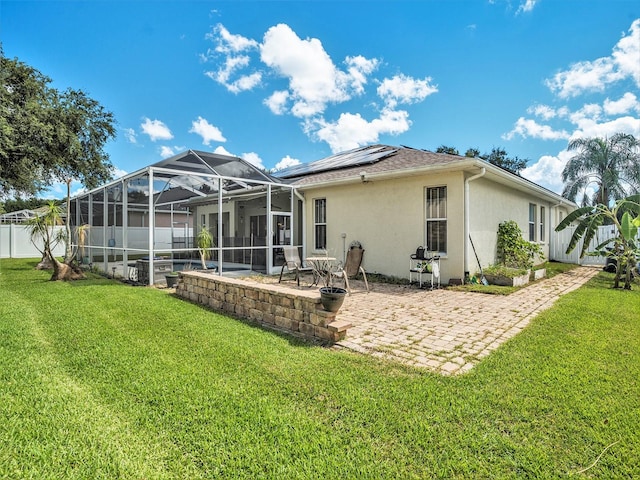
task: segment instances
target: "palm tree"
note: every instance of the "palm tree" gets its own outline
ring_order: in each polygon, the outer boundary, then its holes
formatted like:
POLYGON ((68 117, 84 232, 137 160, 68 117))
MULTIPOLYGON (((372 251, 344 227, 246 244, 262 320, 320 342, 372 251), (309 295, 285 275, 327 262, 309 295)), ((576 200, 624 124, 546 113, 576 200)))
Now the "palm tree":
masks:
POLYGON ((596 185, 596 191, 592 199, 585 197, 581 203, 586 206, 590 204, 594 205, 602 204, 610 207, 610 202, 640 192, 640 155, 638 151, 640 143, 632 134, 618 133, 609 138, 580 138, 570 141, 568 151, 578 151, 575 156, 569 160, 562 173, 562 179, 565 185, 562 195, 566 198, 575 201, 577 194, 592 183, 596 185))
POLYGON ((202 268, 206 270, 207 266, 206 260, 211 259, 211 250, 214 246, 214 240, 212 235, 204 224, 202 226, 196 238, 197 247, 201 258, 202 268))
POLYGON ((33 218, 27 222, 27 226, 32 243, 39 249, 38 244, 38 240, 42 242, 42 259, 37 268, 53 268, 53 272, 51 280, 73 280, 85 277, 82 271, 68 262, 60 262, 55 256, 53 252, 56 246, 62 242, 68 242, 68 238, 65 231, 57 228, 63 225, 62 215, 62 211, 59 205, 54 201, 49 201, 46 209, 43 214, 33 218))

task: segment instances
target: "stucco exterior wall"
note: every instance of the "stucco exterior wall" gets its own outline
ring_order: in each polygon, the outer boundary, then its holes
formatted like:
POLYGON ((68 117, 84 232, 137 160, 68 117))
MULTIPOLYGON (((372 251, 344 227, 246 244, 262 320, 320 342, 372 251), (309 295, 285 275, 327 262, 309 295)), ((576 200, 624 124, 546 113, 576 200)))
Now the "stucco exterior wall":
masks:
MULTIPOLYGON (((561 219, 568 214, 567 206, 560 206, 533 194, 520 191, 484 178, 480 178, 470 183, 470 195, 469 210, 470 232, 481 264, 484 268, 496 262, 497 233, 500 222, 513 220, 518 224, 523 233, 525 240, 529 240, 529 203, 536 204, 536 242, 542 247, 545 259, 549 258, 550 243, 554 233, 554 229, 561 219), (545 225, 545 233, 544 240, 540 242, 540 207, 544 207, 545 225)), ((472 274, 479 270, 472 250, 469 256, 469 267, 472 274)))
POLYGON ((422 175, 394 179, 360 182, 337 186, 305 189, 306 255, 320 253, 314 250, 314 199, 327 199, 327 248, 329 255, 341 260, 350 243, 355 240, 360 241, 365 249, 363 264, 365 271, 408 278, 410 254, 414 253, 417 247, 425 244, 425 188, 430 187, 447 186, 448 251, 441 261, 442 279, 446 281, 460 269, 464 246, 462 240, 464 226, 462 221, 463 195, 463 179, 462 172, 422 175))
MULTIPOLYGON (((341 260, 352 241, 360 241, 365 251, 363 266, 369 272, 408 278, 409 257, 419 245, 426 245, 425 218, 425 191, 427 187, 447 186, 447 254, 441 257, 441 282, 446 283, 453 279, 463 279, 466 271, 473 274, 479 271, 473 251, 465 235, 464 214, 464 180, 472 174, 455 171, 433 174, 424 174, 391 179, 358 182, 324 187, 304 187, 306 228, 305 254, 309 256, 320 252, 314 250, 314 200, 326 198, 327 248, 329 255, 341 260), (467 261, 465 266, 465 248, 468 244, 467 261)), ((567 206, 558 206, 533 191, 526 192, 510 187, 484 176, 469 183, 469 229, 483 268, 495 263, 498 224, 507 220, 516 220, 528 241, 529 221, 529 203, 535 203, 539 217, 541 205, 545 207, 545 240, 541 243, 547 259, 554 228, 568 212, 567 206)))

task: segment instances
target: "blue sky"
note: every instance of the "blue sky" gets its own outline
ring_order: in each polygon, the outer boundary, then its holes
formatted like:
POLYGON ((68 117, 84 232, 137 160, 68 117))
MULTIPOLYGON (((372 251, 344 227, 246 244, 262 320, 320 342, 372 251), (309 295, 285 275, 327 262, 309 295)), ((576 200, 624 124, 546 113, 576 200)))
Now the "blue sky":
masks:
MULTIPOLYGON (((611 135, 619 131, 640 135, 640 2, 619 0, 569 2, 553 0, 367 1, 26 1, 0 0, 0 36, 6 57, 19 59, 52 78, 54 87, 83 89, 117 117, 118 136, 105 147, 119 174, 131 172, 189 148, 237 155, 267 169, 316 160, 336 152, 375 142, 434 150, 440 145, 454 146, 463 154, 470 146, 485 152, 501 146, 510 154, 531 160, 522 175, 557 192, 561 191, 560 172, 570 155, 565 149, 569 138, 611 135)), ((64 191, 54 187, 53 194, 62 198, 64 191)))

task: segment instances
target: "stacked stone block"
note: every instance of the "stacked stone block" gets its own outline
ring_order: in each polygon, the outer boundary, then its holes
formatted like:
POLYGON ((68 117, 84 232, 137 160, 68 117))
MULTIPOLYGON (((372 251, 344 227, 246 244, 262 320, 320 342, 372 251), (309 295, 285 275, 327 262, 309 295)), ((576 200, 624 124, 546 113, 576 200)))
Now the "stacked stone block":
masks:
POLYGON ((312 340, 333 343, 344 339, 350 323, 336 319, 336 313, 324 311, 321 306, 319 294, 313 291, 284 289, 275 285, 262 284, 240 279, 229 278, 201 272, 182 272, 176 290, 176 295, 215 310, 224 312, 253 321, 266 327, 288 332, 312 340))

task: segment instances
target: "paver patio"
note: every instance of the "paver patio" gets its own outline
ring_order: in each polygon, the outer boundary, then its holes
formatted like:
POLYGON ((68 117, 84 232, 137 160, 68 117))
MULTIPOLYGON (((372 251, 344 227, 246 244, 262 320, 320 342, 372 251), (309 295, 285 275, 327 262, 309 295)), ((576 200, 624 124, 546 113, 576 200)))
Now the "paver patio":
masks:
POLYGON ((538 313, 552 305, 561 296, 581 286, 598 273, 599 268, 582 266, 568 272, 538 281, 507 296, 445 290, 421 290, 408 286, 373 284, 371 292, 367 293, 359 282, 351 281, 353 294, 346 298, 338 317, 352 323, 346 339, 337 343, 335 347, 387 358, 411 365, 426 368, 447 375, 465 373, 499 346, 522 330, 538 313))

